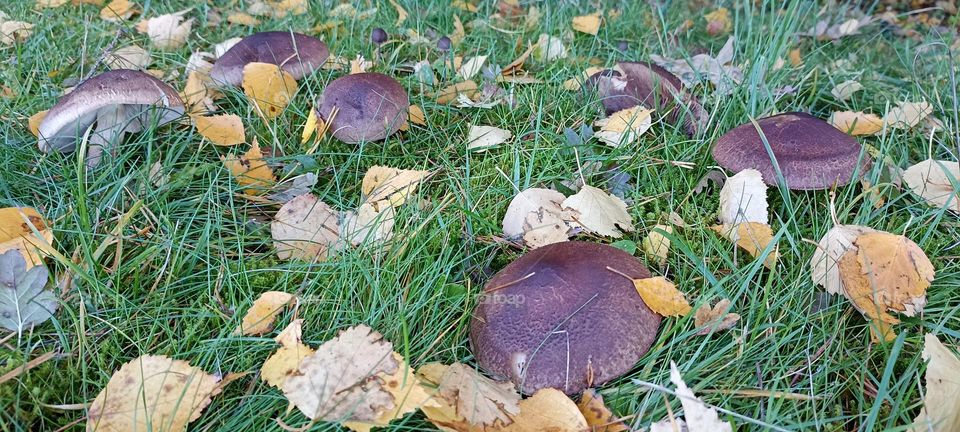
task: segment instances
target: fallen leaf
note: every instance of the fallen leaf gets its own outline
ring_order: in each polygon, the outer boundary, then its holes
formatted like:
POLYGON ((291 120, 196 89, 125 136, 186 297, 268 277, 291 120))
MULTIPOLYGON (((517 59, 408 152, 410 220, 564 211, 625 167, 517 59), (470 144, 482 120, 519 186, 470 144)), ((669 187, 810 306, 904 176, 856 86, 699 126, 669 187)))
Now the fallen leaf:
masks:
POLYGON ((409 196, 414 193, 417 187, 430 173, 429 171, 399 169, 386 166, 371 166, 366 172, 361 184, 362 202, 372 204, 376 210, 380 211, 387 206, 397 207, 403 204, 409 196))
POLYGON ((390 0, 391 5, 393 6, 397 13, 398 17, 395 23, 395 27, 400 27, 403 23, 408 17, 408 12, 395 0, 390 0))
POLYGON ((853 80, 848 80, 836 85, 831 91, 831 93, 838 101, 847 101, 857 92, 863 90, 864 87, 857 81, 853 80))
POLYGON ((324 261, 332 251, 337 248, 340 237, 339 215, 325 203, 312 194, 308 193, 299 196, 286 203, 280 208, 271 224, 271 232, 278 258, 282 260, 295 259, 309 262, 324 261))
POLYGON ((552 189, 538 188, 528 188, 518 193, 509 204, 502 223, 504 235, 509 238, 518 238, 523 236, 526 230, 524 226, 530 213, 537 213, 544 210, 555 213, 562 213, 562 203, 565 198, 563 194, 552 189))
POLYGON ((0 326, 21 335, 33 327, 50 319, 58 308, 58 297, 52 292, 45 289, 49 278, 49 273, 46 267, 41 263, 29 266, 18 250, 8 250, 0 255, 0 326))
POLYGON ((104 60, 108 67, 113 70, 120 69, 138 69, 136 70, 146 69, 152 63, 152 59, 150 53, 144 49, 136 45, 131 45, 119 48, 109 53, 104 60))
POLYGON ((568 57, 567 48, 559 38, 545 34, 540 34, 536 47, 533 52, 533 56, 540 62, 551 62, 568 57))
POLYGON ((411 104, 408 108, 408 121, 411 123, 422 126, 426 126, 427 124, 425 115, 422 109, 419 105, 411 104))
POLYGON ((268 190, 276 183, 276 179, 271 168, 267 164, 263 158, 263 154, 255 137, 250 149, 245 153, 239 157, 231 154, 225 157, 221 157, 222 162, 231 172, 241 186, 246 187, 244 192, 250 195, 259 195, 264 193, 268 190))
POLYGON ((856 112, 850 111, 840 111, 833 113, 829 119, 829 123, 839 130, 854 136, 875 135, 883 129, 884 125, 884 121, 876 115, 860 111, 856 112))
POLYGON ((502 382, 494 381, 480 374, 474 369, 461 363, 454 363, 448 367, 444 373, 437 390, 438 395, 449 404, 456 407, 456 413, 464 418, 470 425, 485 426, 491 426, 498 423, 507 424, 513 422, 510 416, 520 413, 520 396, 511 382, 502 382))
POLYGON ((278 291, 268 291, 261 294, 253 303, 244 316, 240 325, 233 331, 232 335, 261 335, 273 330, 274 321, 279 314, 288 306, 297 301, 296 295, 278 291))
POLYGON ((275 64, 253 62, 244 66, 242 86, 245 94, 256 109, 257 113, 266 120, 271 120, 279 116, 289 103, 297 90, 297 84, 293 76, 275 64))
MULTIPOLYGON (((683 380, 675 363, 671 360, 670 380, 676 386, 675 395, 680 400, 684 414, 684 420, 677 423, 685 423, 686 428, 691 432, 732 432, 732 425, 719 419, 716 409, 708 406, 696 396, 683 380)), ((661 421, 659 426, 651 425, 651 432, 658 431, 673 431, 671 419, 666 419, 661 421)))
POLYGON ((692 308, 685 298, 683 293, 678 290, 674 284, 663 277, 659 276, 641 279, 633 279, 634 286, 646 305, 653 311, 664 316, 684 316, 690 312, 692 308))
POLYGON ((190 9, 186 9, 170 14, 162 15, 139 22, 136 27, 139 32, 147 34, 150 39, 152 44, 157 48, 163 50, 174 50, 179 48, 184 45, 190 33, 194 19, 192 18, 184 21, 184 15, 190 11, 190 9))
POLYGON ((623 200, 590 185, 584 185, 579 192, 565 199, 562 204, 563 209, 575 210, 578 214, 574 220, 585 229, 597 235, 619 238, 625 232, 630 232, 634 231, 631 217, 623 200))
POLYGON ((924 337, 924 345, 922 353, 922 358, 928 362, 924 378, 925 384, 925 391, 923 395, 924 406, 914 421, 910 431, 915 432, 941 431, 943 432, 960 430, 960 413, 957 403, 960 398, 960 380, 956 379, 960 368, 960 359, 949 349, 943 345, 936 335, 928 333, 924 337))
POLYGON ((127 0, 112 0, 111 2, 101 9, 100 14, 101 19, 112 22, 121 22, 130 19, 135 14, 139 13, 137 5, 127 0))
POLYGON ((194 123, 197 130, 201 135, 216 145, 223 146, 231 146, 240 144, 245 142, 245 133, 244 126, 240 117, 234 114, 224 114, 213 116, 197 116, 193 117, 194 123))
POLYGON ((211 87, 205 82, 203 73, 196 70, 188 71, 188 77, 184 89, 181 93, 181 96, 187 109, 187 114, 191 116, 195 116, 204 115, 207 111, 212 111, 213 105, 213 97, 211 87))
POLYGON ((304 415, 313 420, 336 421, 373 421, 379 418, 381 412, 396 406, 395 397, 390 392, 380 374, 391 375, 397 371, 399 364, 392 354, 392 344, 384 339, 381 334, 364 325, 360 325, 344 330, 335 338, 319 346, 314 353, 304 358, 299 365, 300 373, 289 376, 283 383, 283 393, 304 415))
POLYGON ((184 361, 170 359, 166 356, 144 355, 124 364, 112 377, 90 406, 87 421, 87 432, 147 431, 161 425, 163 430, 171 432, 185 431, 188 424, 198 418, 214 396, 222 390, 221 378, 208 374, 184 361))
POLYGON ((509 415, 512 422, 504 427, 496 429, 505 432, 526 432, 539 431, 562 432, 581 432, 589 429, 589 425, 576 404, 561 391, 553 388, 544 388, 537 391, 528 398, 519 401, 519 414, 509 415))
POLYGON ((586 422, 590 432, 626 432, 631 430, 623 421, 619 420, 616 416, 604 403, 602 396, 593 389, 588 389, 583 392, 580 402, 577 405, 586 422))
POLYGON ((901 129, 910 129, 917 125, 929 115, 932 113, 932 105, 928 102, 921 102, 917 103, 911 102, 902 102, 888 111, 883 118, 883 122, 890 127, 901 129))
MULTIPOLYGON (((604 68, 593 66, 586 69, 576 77, 567 80, 561 85, 565 90, 572 91, 577 91, 581 90, 583 85, 591 76, 604 70, 604 68)), ((622 82, 625 87, 626 81, 618 80, 618 82, 622 82)))
POLYGON ((471 79, 479 73, 485 64, 488 56, 476 56, 468 59, 460 66, 459 73, 462 79, 466 81, 471 79))
POLYGON ((354 59, 349 62, 349 74, 355 74, 364 73, 368 71, 373 66, 372 62, 366 60, 363 56, 358 54, 354 59))
MULTIPOLYGON (((308 117, 301 133, 301 145, 305 145, 318 131, 323 131, 326 129, 324 121, 316 114, 316 108, 312 108, 309 112, 308 117)), ((317 135, 314 141, 321 139, 323 135, 317 135)))
POLYGON ((663 267, 667 261, 671 242, 661 231, 669 234, 673 234, 673 227, 665 225, 656 225, 651 229, 646 237, 642 241, 642 248, 645 254, 652 259, 656 260, 658 266, 663 267))
POLYGON ((691 87, 703 80, 712 83, 718 96, 729 95, 743 81, 743 73, 741 69, 733 64, 735 38, 731 36, 715 57, 708 54, 698 54, 688 58, 673 59, 654 54, 649 56, 657 65, 666 69, 677 76, 684 84, 691 87))
POLYGON ((227 22, 231 24, 247 26, 255 26, 260 24, 260 21, 256 17, 244 12, 237 11, 229 13, 226 18, 227 22))
POLYGON ((960 197, 954 184, 960 181, 960 166, 957 162, 927 159, 911 166, 903 172, 903 179, 913 192, 923 198, 931 206, 937 208, 945 207, 956 212, 960 212, 960 197))
POLYGON ((597 35, 602 22, 602 18, 601 13, 597 12, 592 14, 577 16, 572 19, 572 26, 573 30, 584 33, 596 36, 597 35))
POLYGON ((711 36, 715 36, 724 33, 729 33, 732 29, 732 23, 729 14, 729 10, 723 6, 713 11, 704 15, 704 17, 707 23, 706 28, 706 32, 711 36))
POLYGON ((829 230, 819 242, 810 262, 812 279, 814 283, 823 287, 829 294, 841 294, 845 293, 839 267, 840 260, 845 253, 852 248, 856 250, 853 242, 862 234, 877 231, 868 227, 853 225, 838 225, 829 230))
POLYGON ((70 0, 36 0, 35 5, 35 9, 52 8, 56 8, 66 4, 70 2, 70 0))
POLYGON ((2 12, 0 12, 0 46, 9 46, 15 43, 25 41, 32 33, 32 29, 34 25, 26 22, 10 20, 6 19, 6 15, 2 12))
POLYGON ((302 343, 302 329, 303 319, 295 319, 274 339, 282 346, 261 365, 261 379, 269 385, 281 389, 284 381, 290 376, 298 373, 301 360, 315 352, 312 348, 302 343))
POLYGON ((393 206, 385 206, 378 212, 371 203, 362 203, 357 209, 345 212, 341 226, 341 237, 348 243, 358 246, 363 243, 380 243, 390 240, 393 235, 393 229, 395 221, 395 211, 393 206))
POLYGON ((512 138, 513 134, 510 131, 492 126, 471 125, 468 132, 466 149, 469 150, 485 150, 499 145, 512 138))
POLYGON ((606 144, 615 148, 632 143, 650 128, 652 124, 652 120, 651 115, 654 111, 640 106, 635 106, 619 111, 615 112, 608 117, 595 122, 595 125, 601 128, 593 135, 606 144))
POLYGON ((449 36, 452 45, 459 45, 463 40, 466 36, 466 32, 463 24, 460 18, 456 13, 453 16, 454 31, 449 36))
POLYGON ((754 169, 746 169, 727 179, 720 192, 719 219, 722 225, 734 226, 744 222, 750 222, 768 224, 768 206, 766 198, 767 186, 763 181, 761 173, 754 169))
POLYGON ((388 426, 391 421, 402 417, 417 410, 432 399, 433 395, 425 387, 414 371, 398 353, 394 352, 393 357, 398 365, 396 372, 388 374, 382 372, 377 376, 385 383, 384 388, 392 395, 395 402, 392 408, 382 410, 378 418, 365 422, 345 422, 343 426, 358 432, 369 432, 372 428, 388 426))
POLYGON ((526 245, 532 248, 536 248, 569 240, 571 228, 569 224, 570 216, 570 212, 556 211, 552 211, 546 208, 542 208, 537 211, 529 212, 524 220, 523 233, 522 237, 526 245))
POLYGON ((30 116, 28 120, 28 127, 31 132, 35 137, 39 137, 39 126, 48 113, 48 110, 44 110, 36 113, 30 116))
POLYGON ((464 0, 453 0, 450 5, 454 8, 462 10, 467 12, 474 13, 478 11, 478 7, 474 4, 468 1, 464 0))
POLYGON ((436 101, 439 104, 449 104, 458 100, 459 95, 463 95, 468 98, 474 97, 478 91, 478 87, 476 83, 472 81, 466 81, 454 84, 453 84, 446 87, 437 92, 436 101))
POLYGON ((42 264, 44 255, 50 252, 54 238, 53 233, 47 222, 35 209, 28 207, 9 207, 0 209, 0 253, 15 250, 21 255, 26 262, 27 268, 37 265, 42 264), (39 235, 35 234, 35 230, 39 235))
POLYGON ((792 67, 799 67, 803 65, 802 53, 800 48, 796 48, 788 51, 788 58, 790 62, 792 67))
POLYGON ((294 198, 309 193, 317 181, 317 175, 311 172, 299 175, 284 180, 274 186, 271 192, 266 198, 273 202, 282 204, 288 202, 294 198))
POLYGON ((722 299, 711 308, 708 303, 702 305, 695 311, 695 327, 699 329, 697 335, 708 335, 717 332, 729 329, 741 318, 739 314, 729 312, 731 304, 730 299, 722 299))
MULTIPOLYGON (((767 224, 755 222, 744 222, 734 226, 726 225, 716 225, 711 227, 711 229, 723 236, 754 257, 759 258, 767 247, 773 240, 773 232, 771 227, 767 224)), ((764 261, 764 265, 771 270, 775 268, 778 255, 777 247, 775 247, 766 257, 764 261)))

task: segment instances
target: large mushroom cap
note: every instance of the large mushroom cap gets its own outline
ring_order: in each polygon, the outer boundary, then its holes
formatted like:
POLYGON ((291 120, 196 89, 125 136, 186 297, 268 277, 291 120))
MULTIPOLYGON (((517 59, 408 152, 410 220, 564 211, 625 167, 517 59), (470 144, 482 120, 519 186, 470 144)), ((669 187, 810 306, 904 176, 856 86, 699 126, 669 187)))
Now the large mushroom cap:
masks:
POLYGON ((243 77, 243 70, 246 65, 253 62, 276 64, 298 80, 320 68, 329 56, 329 51, 325 43, 315 38, 302 34, 283 31, 271 31, 253 34, 243 39, 232 47, 216 61, 210 73, 210 77, 213 82, 222 85, 241 86, 243 77))
POLYGON ((614 247, 586 242, 560 242, 530 251, 501 270, 484 286, 484 295, 474 312, 470 327, 470 340, 479 365, 493 375, 510 379, 529 395, 542 388, 552 387, 575 395, 588 387, 600 385, 629 371, 648 350, 655 338, 661 317, 649 309, 638 294, 631 280, 616 272, 635 278, 650 278, 650 272, 634 257, 614 247))
POLYGON ((39 126, 38 147, 45 152, 74 150, 77 140, 95 123, 96 129, 91 137, 91 144, 105 145, 127 132, 137 132, 154 122, 162 124, 172 121, 184 114, 184 105, 177 91, 158 79, 140 71, 119 69, 102 73, 83 82, 62 98, 50 109, 39 126))
POLYGON ((684 89, 681 80, 670 72, 655 64, 643 62, 619 62, 615 69, 608 69, 596 73, 588 79, 585 88, 598 92, 605 110, 608 114, 639 105, 655 109, 658 113, 665 114, 668 121, 673 124, 683 120, 684 131, 691 137, 706 127, 707 115, 696 96, 684 89))
POLYGON ((355 143, 381 140, 396 132, 407 120, 409 101, 406 91, 393 77, 377 73, 359 73, 344 76, 333 80, 323 91, 317 103, 317 114, 328 122, 333 135, 338 139, 347 143, 355 143), (334 107, 339 108, 331 123, 329 117, 334 107))
MULTIPOLYGON (((756 121, 766 140, 788 187, 795 190, 825 189, 836 185, 845 185, 858 178, 870 167, 871 159, 866 153, 862 154, 862 147, 855 138, 844 133, 822 120, 805 113, 791 112, 760 119, 756 121)), ((719 138, 712 152, 714 159, 723 167, 734 172, 750 168, 758 170, 767 184, 776 185, 778 177, 773 161, 761 137, 753 123, 746 123, 731 130, 719 138)))

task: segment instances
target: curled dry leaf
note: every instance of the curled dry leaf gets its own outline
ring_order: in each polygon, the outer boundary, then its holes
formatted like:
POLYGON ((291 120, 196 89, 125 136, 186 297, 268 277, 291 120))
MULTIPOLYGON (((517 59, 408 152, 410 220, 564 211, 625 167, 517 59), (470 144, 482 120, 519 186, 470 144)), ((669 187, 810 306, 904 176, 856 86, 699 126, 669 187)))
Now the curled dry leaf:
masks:
POLYGON ((576 31, 592 35, 597 35, 602 22, 602 17, 600 11, 592 14, 577 16, 572 19, 572 28, 576 31))
POLYGON ((630 430, 623 421, 619 420, 613 412, 604 404, 603 397, 593 389, 588 389, 583 392, 580 402, 577 405, 587 424, 591 432, 626 432, 630 430))
MULTIPOLYGON (((683 380, 675 363, 671 361, 670 381, 676 386, 675 393, 682 405, 687 430, 691 432, 732 432, 732 424, 720 420, 716 409, 708 406, 696 396, 683 380)), ((673 430, 670 419, 660 420, 660 427, 651 426, 651 430, 669 431, 673 430)))
POLYGON ((942 432, 960 430, 960 412, 956 403, 960 397, 960 382, 957 378, 960 367, 960 360, 953 352, 943 345, 936 335, 928 333, 924 337, 924 345, 922 353, 922 358, 928 362, 925 374, 925 391, 923 395, 923 408, 915 419, 910 431, 915 432, 944 431, 942 432))
POLYGON ((503 230, 505 237, 513 239, 522 238, 527 246, 535 248, 567 240, 571 231, 577 226, 573 221, 576 212, 562 209, 562 203, 565 198, 562 194, 552 189, 534 188, 528 188, 515 196, 509 205, 503 220, 503 230))
POLYGON ((479 73, 485 64, 488 56, 476 56, 468 59, 462 63, 459 70, 459 74, 463 80, 470 80, 479 73))
POLYGON ((624 232, 630 232, 634 231, 631 217, 623 200, 590 185, 584 185, 579 192, 565 199, 562 204, 564 210, 572 210, 577 212, 573 219, 585 229, 597 235, 619 238, 624 232))
POLYGON ((301 133, 301 145, 305 144, 316 134, 315 141, 321 139, 325 133, 326 125, 322 118, 319 117, 316 113, 316 108, 314 108, 309 110, 308 116, 301 133))
POLYGON ((268 291, 261 294, 253 303, 244 316, 239 326, 233 331, 232 335, 261 335, 271 331, 273 328, 276 317, 288 306, 296 302, 297 298, 293 294, 277 291, 268 291))
POLYGON ((240 144, 245 142, 245 130, 241 118, 233 113, 213 116, 196 116, 192 118, 199 134, 216 145, 223 146, 231 146, 240 144))
POLYGON ((203 115, 207 112, 213 110, 214 106, 213 100, 215 95, 212 89, 205 80, 207 76, 204 72, 193 70, 188 73, 188 77, 183 90, 180 94, 187 109, 187 113, 191 116, 196 116, 203 115))
POLYGON ((161 425, 163 430, 173 432, 186 430, 188 424, 198 418, 214 396, 220 393, 224 384, 219 377, 210 374, 183 361, 171 359, 165 356, 145 355, 124 364, 112 377, 90 406, 88 413, 87 432, 111 432, 151 430, 161 425))
POLYGON ((846 101, 854 94, 859 91, 863 90, 863 86, 858 81, 852 80, 848 80, 836 85, 831 91, 831 93, 838 101, 846 101))
POLYGON ((550 62, 565 58, 568 56, 567 48, 559 38, 545 34, 540 34, 536 46, 533 52, 533 56, 540 62, 550 62))
POLYGON ((437 390, 438 396, 449 405, 455 407, 455 414, 464 419, 467 423, 477 426, 491 426, 498 423, 503 424, 512 423, 511 415, 520 413, 520 396, 512 383, 494 381, 482 375, 474 369, 461 363, 455 363, 447 367, 439 383, 437 390))
POLYGON ((719 219, 722 225, 733 226, 745 222, 768 224, 768 206, 766 197, 767 187, 763 180, 760 172, 754 169, 746 169, 727 179, 720 192, 720 202, 719 219))
POLYGON ((263 158, 263 154, 255 137, 250 148, 247 152, 240 156, 230 155, 225 157, 221 156, 222 163, 229 169, 240 185, 246 188, 244 192, 250 195, 259 195, 264 193, 268 190, 277 182, 272 170, 263 158))
POLYGON ((388 389, 382 374, 391 375, 398 370, 399 363, 393 355, 392 344, 379 333, 364 325, 359 325, 342 331, 337 337, 319 346, 314 354, 305 357, 299 364, 300 373, 289 376, 283 383, 283 393, 304 415, 313 420, 336 421, 374 421, 380 417, 381 412, 395 407, 395 397, 388 389))
POLYGON ((729 312, 731 304, 730 299, 722 299, 711 308, 708 304, 704 304, 699 307, 695 313, 695 326, 699 329, 697 335, 708 335, 717 332, 729 329, 741 318, 739 314, 729 312))
POLYGON ((312 348, 302 343, 302 329, 303 319, 295 319, 274 339, 282 346, 261 365, 261 379, 269 385, 281 389, 286 378, 298 372, 300 361, 315 352, 312 348))
POLYGON ((42 264, 44 254, 52 251, 53 233, 47 222, 35 209, 28 207, 9 207, 0 209, 0 253, 16 250, 24 259, 28 270, 31 266, 42 264))
POLYGON ((921 123, 928 115, 932 113, 932 105, 928 102, 901 102, 884 115, 883 122, 890 127, 901 129, 909 129, 914 127, 921 123))
POLYGON ((247 64, 243 70, 243 76, 242 87, 250 102, 255 108, 258 114, 266 120, 271 120, 280 115, 292 99, 297 90, 297 83, 291 74, 285 71, 278 65, 266 63, 253 62, 247 64))
POLYGON ((366 172, 361 184, 361 191, 364 203, 370 203, 376 210, 381 211, 388 206, 396 207, 402 205, 409 196, 413 194, 418 186, 431 172, 423 170, 410 170, 394 168, 386 166, 371 166, 366 172))
POLYGON ((875 135, 883 129, 884 121, 876 115, 860 111, 856 112, 850 111, 840 111, 833 113, 829 119, 829 123, 839 130, 854 136, 864 136, 875 135))
POLYGON ((283 260, 294 259, 310 262, 326 260, 330 252, 338 247, 340 236, 339 215, 328 205, 318 199, 315 195, 308 193, 294 198, 283 205, 276 214, 271 225, 271 231, 278 257, 283 260))
POLYGON ((150 53, 143 48, 136 45, 129 45, 112 51, 105 57, 105 62, 111 70, 121 69, 145 69, 153 62, 150 53))
POLYGON ((945 207, 956 212, 960 212, 960 198, 954 185, 960 182, 960 164, 951 161, 927 159, 909 167, 903 173, 903 179, 912 191, 924 199, 930 205, 937 208, 945 207))
POLYGON ((619 111, 615 112, 607 118, 595 122, 595 126, 600 127, 600 130, 595 133, 595 137, 610 146, 615 148, 622 145, 631 144, 651 127, 653 110, 645 108, 641 106, 635 106, 619 111))
POLYGON ((163 15, 145 20, 139 22, 136 27, 139 32, 147 34, 150 39, 153 46, 161 50, 173 50, 182 47, 189 36, 194 19, 192 18, 184 21, 184 15, 190 11, 190 9, 186 9, 170 14, 163 15))
POLYGON ((42 323, 51 318, 58 307, 58 299, 54 293, 45 289, 49 276, 47 268, 41 264, 29 266, 17 250, 8 250, 0 255, 0 327, 22 334, 34 326, 42 323))
POLYGON ((634 286, 646 305, 652 310, 657 313, 664 316, 684 316, 692 310, 683 293, 679 291, 673 283, 663 277, 658 276, 641 279, 633 279, 634 286))
POLYGON ((392 395, 395 402, 393 408, 383 409, 377 418, 369 421, 361 421, 345 422, 344 426, 358 432, 368 432, 374 427, 386 427, 393 420, 401 418, 407 414, 417 410, 432 399, 433 395, 423 384, 420 378, 416 376, 414 371, 398 353, 394 352, 393 357, 398 365, 396 372, 389 374, 382 372, 377 376, 385 383, 384 388, 392 395))
POLYGON ((812 279, 814 283, 823 287, 829 294, 844 294, 845 291, 840 273, 839 263, 842 256, 851 248, 856 249, 853 242, 862 234, 877 231, 868 227, 853 225, 838 225, 829 230, 819 242, 810 262, 812 279))
POLYGON ((513 135, 510 131, 492 126, 485 126, 471 125, 468 132, 467 141, 467 150, 483 150, 500 145, 510 139, 513 135))
POLYGON ((646 237, 642 241, 642 248, 644 252, 650 259, 654 259, 660 267, 664 266, 668 258, 671 241, 662 233, 673 234, 673 227, 666 225, 656 225, 650 231, 646 237))

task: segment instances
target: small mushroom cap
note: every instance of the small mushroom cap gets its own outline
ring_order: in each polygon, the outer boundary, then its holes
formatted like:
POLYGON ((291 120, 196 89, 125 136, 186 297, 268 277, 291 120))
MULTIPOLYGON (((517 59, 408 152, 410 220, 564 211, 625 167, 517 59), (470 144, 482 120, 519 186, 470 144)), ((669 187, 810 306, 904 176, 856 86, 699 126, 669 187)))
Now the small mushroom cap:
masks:
POLYGON ((450 50, 451 46, 452 46, 452 42, 450 38, 446 36, 443 36, 437 40, 437 46, 438 50, 445 52, 450 50))
POLYGON ((627 373, 648 350, 655 340, 661 317, 649 309, 638 294, 631 280, 606 267, 634 278, 648 278, 651 274, 636 258, 614 247, 586 242, 560 242, 530 251, 504 268, 487 283, 470 325, 470 338, 474 355, 482 368, 496 377, 510 379, 527 395, 543 388, 551 387, 575 395, 590 386, 597 386, 627 373))
POLYGON ((382 44, 388 40, 388 35, 384 29, 378 27, 373 29, 371 35, 371 41, 378 45, 382 44))
POLYGON ((329 51, 325 43, 318 39, 302 34, 283 31, 271 31, 252 34, 241 40, 219 58, 215 63, 210 73, 211 80, 220 85, 241 86, 243 77, 243 70, 246 65, 253 62, 267 63, 278 65, 297 80, 312 73, 323 65, 329 56, 329 51))
POLYGON ((376 73, 358 73, 337 78, 328 84, 317 101, 317 114, 328 122, 333 135, 338 139, 347 143, 355 143, 381 140, 398 131, 407 120, 409 104, 408 95, 399 82, 387 75, 376 73), (339 110, 330 124, 328 118, 335 106, 339 110))
MULTIPOLYGON (((760 119, 755 122, 763 132, 788 187, 795 190, 811 190, 831 188, 834 184, 844 185, 859 178, 870 168, 871 158, 865 153, 861 155, 862 147, 857 140, 820 119, 803 112, 791 112, 760 119)), ((753 123, 745 123, 731 130, 719 138, 712 151, 714 159, 722 166, 730 171, 737 172, 750 168, 758 170, 767 184, 777 185, 778 175, 765 145, 753 123)))
MULTIPOLYGON (((173 121, 184 114, 184 105, 177 91, 165 83, 148 74, 134 70, 119 69, 105 72, 83 82, 62 98, 50 109, 38 127, 39 135, 38 146, 43 152, 73 150, 78 139, 102 115, 109 113, 112 121, 118 122, 118 133, 139 131, 156 120, 158 125, 173 121)), ((98 128, 109 128, 111 125, 98 125, 98 128)))
POLYGON ((670 72, 655 64, 644 62, 618 62, 618 70, 608 69, 594 74, 587 81, 585 88, 598 92, 605 110, 608 114, 639 105, 654 109, 659 113, 667 115, 666 119, 673 125, 682 119, 685 132, 692 137, 706 128, 707 115, 696 96, 683 88, 682 81, 670 72))

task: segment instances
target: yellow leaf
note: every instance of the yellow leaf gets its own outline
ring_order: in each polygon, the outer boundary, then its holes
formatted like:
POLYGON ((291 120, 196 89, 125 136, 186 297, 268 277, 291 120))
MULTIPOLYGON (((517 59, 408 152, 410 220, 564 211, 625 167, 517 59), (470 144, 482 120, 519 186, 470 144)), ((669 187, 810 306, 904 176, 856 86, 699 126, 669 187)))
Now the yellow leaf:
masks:
POLYGON ((28 127, 31 132, 34 136, 39 137, 39 126, 48 113, 48 110, 44 110, 36 113, 31 116, 28 120, 28 127))
POLYGON ((50 8, 54 8, 59 7, 66 4, 70 2, 70 0, 36 0, 35 7, 37 9, 50 8))
POLYGON ((478 7, 474 4, 465 0, 454 0, 451 2, 451 6, 458 9, 468 12, 474 13, 478 11, 478 7))
POLYGON ((454 14, 453 16, 454 20, 454 32, 449 35, 450 40, 452 45, 459 45, 466 36, 466 32, 463 23, 458 15, 454 14))
POLYGON ((210 87, 205 83, 204 76, 201 72, 195 70, 189 72, 184 89, 181 93, 181 96, 187 109, 187 114, 192 116, 201 115, 207 112, 207 106, 212 104, 212 99, 210 87))
MULTIPOLYGON (((759 257, 763 251, 773 241, 773 232, 769 225, 757 222, 743 222, 732 227, 728 225, 720 225, 712 226, 711 229, 727 238, 755 258, 759 257)), ((775 268, 778 253, 775 248, 765 259, 764 264, 767 268, 771 269, 775 268)))
POLYGON ((896 339, 896 334, 891 324, 880 320, 871 320, 869 323, 869 327, 871 342, 875 344, 882 342, 891 342, 896 339))
POLYGON ((260 21, 255 17, 247 13, 237 11, 229 14, 226 19, 228 23, 239 25, 250 26, 255 26, 260 24, 260 21))
POLYGON ((788 58, 790 62, 793 67, 798 67, 803 64, 801 51, 800 48, 796 48, 788 52, 788 58))
POLYGON ((844 111, 839 111, 832 114, 828 122, 839 130, 854 136, 871 135, 875 135, 883 129, 883 120, 876 115, 862 112, 844 111))
POLYGON ((385 206, 401 206, 405 201, 416 189, 419 183, 429 175, 429 171, 399 169, 385 166, 372 166, 367 171, 362 181, 361 190, 364 197, 362 202, 373 204, 378 212, 385 206))
POLYGON ((609 117, 595 122, 595 126, 599 126, 600 130, 594 134, 598 139, 608 145, 616 148, 622 145, 627 145, 632 143, 649 129, 652 124, 651 114, 655 111, 638 105, 612 113, 609 117))
POLYGON ((243 78, 242 85, 244 92, 260 116, 269 121, 279 116, 292 99, 297 90, 297 84, 292 75, 273 64, 253 62, 246 65, 243 70, 243 78))
POLYGON ((26 207, 0 208, 0 254, 14 249, 18 250, 25 260, 27 269, 41 263, 43 259, 41 253, 45 251, 49 253, 52 247, 53 233, 46 221, 34 208, 26 207), (33 233, 35 229, 40 236, 33 233))
POLYGON ((722 7, 704 15, 707 22, 706 30, 709 35, 714 36, 724 33, 730 32, 732 28, 732 23, 729 14, 729 9, 722 7))
POLYGON ((589 425, 577 405, 561 391, 553 388, 544 388, 537 391, 531 396, 519 402, 520 413, 510 416, 512 422, 499 430, 506 432, 550 431, 555 432, 578 432, 589 430, 589 425))
POLYGON ((687 301, 682 293, 678 290, 674 284, 663 277, 653 277, 642 279, 634 279, 633 282, 637 291, 645 303, 650 309, 659 314, 665 316, 683 316, 690 312, 692 308, 687 301))
POLYGON ((960 411, 956 402, 960 399, 960 380, 956 379, 960 368, 960 360, 955 353, 943 345, 935 335, 927 333, 924 338, 922 358, 928 362, 925 374, 925 390, 923 394, 923 408, 915 419, 909 432, 944 432, 960 430, 960 411))
POLYGON ((100 14, 101 19, 113 22, 120 22, 128 19, 138 12, 136 4, 132 3, 128 0, 112 0, 108 5, 101 9, 100 14))
POLYGON ((268 291, 261 294, 253 303, 243 318, 241 324, 234 330, 233 335, 260 335, 271 331, 273 328, 274 321, 284 308, 298 300, 295 295, 278 291, 268 291))
POLYGON ((312 348, 302 343, 302 327, 303 319, 295 319, 274 339, 282 346, 264 362, 261 368, 261 379, 269 385, 278 388, 282 388, 283 382, 287 377, 296 373, 301 360, 315 352, 312 348))
POLYGON ((630 430, 604 403, 602 396, 593 389, 588 389, 583 392, 580 402, 577 405, 585 420, 591 432, 625 432, 630 430))
POLYGON ((246 188, 244 192, 251 195, 259 195, 264 193, 277 182, 272 170, 263 159, 263 155, 260 147, 255 137, 250 149, 247 152, 240 156, 229 155, 221 158, 224 164, 237 179, 238 183, 246 188))
MULTIPOLYGON (((310 110, 309 114, 301 135, 301 145, 305 145, 317 131, 322 131, 326 130, 323 119, 316 114, 316 108, 310 110)), ((322 138, 322 134, 316 137, 315 141, 322 138)))
POLYGON ((438 104, 449 104, 457 100, 459 94, 462 94, 468 98, 473 98, 478 91, 477 84, 473 81, 466 81, 450 85, 440 90, 435 97, 438 104))
POLYGON ((377 377, 385 383, 385 389, 394 397, 394 407, 383 410, 377 418, 368 422, 343 422, 345 427, 358 432, 369 432, 372 428, 388 426, 391 421, 402 417, 417 410, 431 399, 433 395, 423 385, 420 379, 415 375, 414 371, 398 353, 393 352, 392 356, 399 366, 393 374, 380 373, 377 377))
POLYGON ((602 19, 601 15, 599 12, 591 14, 573 17, 572 26, 573 30, 592 35, 597 35, 598 32, 601 25, 602 19))
POLYGON ((604 70, 604 68, 592 66, 584 70, 581 74, 576 77, 566 80, 562 85, 565 90, 572 91, 577 91, 581 90, 583 83, 593 75, 604 70))
POLYGON ((403 23, 408 17, 407 11, 395 0, 390 0, 391 5, 394 7, 398 15, 397 22, 396 20, 395 26, 400 27, 403 23))
POLYGON ((425 115, 422 109, 419 105, 411 104, 408 109, 408 118, 409 122, 418 125, 423 126, 427 126, 425 115))
POLYGON ((355 59, 350 61, 349 65, 350 67, 350 74, 354 74, 365 73, 372 66, 371 62, 365 60, 365 59, 362 55, 358 55, 355 59))
POLYGON ((664 266, 668 258, 670 243, 669 239, 657 230, 672 234, 674 229, 670 226, 664 225, 656 225, 650 231, 646 237, 642 241, 642 247, 646 255, 656 260, 659 266, 664 266))
POLYGON ((240 117, 234 114, 225 114, 214 116, 197 116, 193 118, 196 127, 199 133, 216 145, 225 146, 231 146, 243 143, 245 142, 245 133, 244 126, 240 117))

